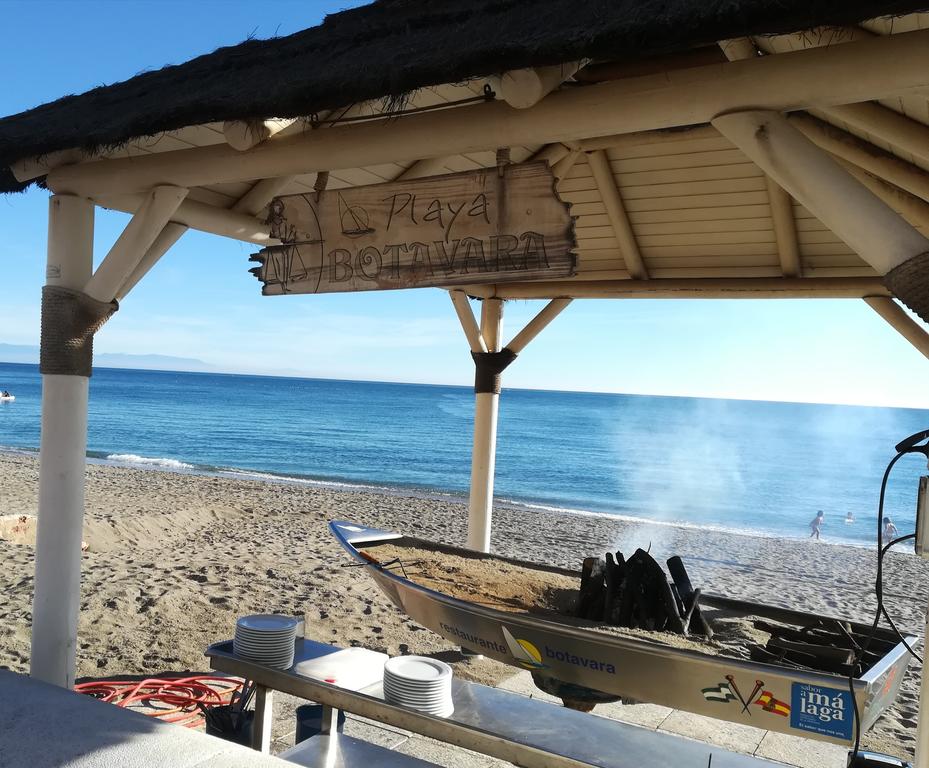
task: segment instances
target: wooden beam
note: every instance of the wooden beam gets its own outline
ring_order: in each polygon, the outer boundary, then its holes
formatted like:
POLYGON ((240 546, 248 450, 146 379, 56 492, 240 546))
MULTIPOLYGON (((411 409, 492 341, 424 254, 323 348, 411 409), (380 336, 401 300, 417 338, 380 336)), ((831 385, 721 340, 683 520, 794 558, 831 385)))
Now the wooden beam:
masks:
POLYGON ((724 60, 721 51, 715 46, 710 45, 697 48, 693 48, 673 53, 621 61, 611 61, 589 64, 577 72, 574 77, 576 81, 586 83, 599 83, 608 81, 648 75, 660 74, 673 70, 681 70, 719 63, 724 60))
POLYGON ((547 67, 511 70, 500 76, 491 78, 491 86, 496 92, 498 97, 513 107, 520 109, 532 107, 576 73, 585 62, 576 61, 547 67))
MULTIPOLYGON (((713 120, 712 124, 788 192, 826 225, 882 276, 894 268, 929 250, 929 242, 880 199, 859 183, 831 157, 811 141, 781 114, 764 111, 751 111, 723 115, 713 120)), ((850 43, 837 49, 852 47, 850 43)))
POLYGON ((572 302, 571 298, 558 298, 551 301, 504 347, 517 355, 572 302))
POLYGON ((245 151, 254 147, 277 134, 295 122, 294 118, 281 119, 277 118, 227 121, 223 123, 223 133, 226 141, 230 146, 239 151, 245 151))
POLYGON ((170 221, 161 231, 138 264, 116 292, 115 297, 118 301, 122 301, 136 285, 151 269, 160 259, 179 239, 189 229, 185 226, 170 221))
POLYGON ((279 177, 262 179, 254 184, 251 189, 236 202, 231 208, 232 212, 244 214, 248 216, 257 216, 270 203, 273 198, 279 194, 294 180, 295 176, 289 175, 279 177))
MULTIPOLYGON (((279 244, 279 240, 270 236, 269 226, 253 217, 192 200, 185 200, 172 215, 170 220, 193 229, 264 246, 279 244)), ((143 195, 132 194, 112 197, 100 196, 94 198, 95 202, 102 207, 134 214, 144 199, 143 195)))
POLYGON ((186 187, 354 167, 489 150, 498 147, 573 141, 616 133, 627 133, 705 123, 717 115, 750 105, 778 111, 862 101, 929 90, 929 29, 829 47, 666 73, 663 77, 648 76, 558 91, 528 110, 515 110, 500 102, 430 112, 400 120, 382 120, 301 134, 263 143, 243 153, 224 144, 60 167, 50 172, 47 183, 53 191, 93 195, 141 192, 157 184, 168 183, 186 187))
POLYGON ((471 309, 467 294, 460 290, 450 290, 449 294, 472 352, 478 353, 487 352, 488 348, 482 336, 476 320, 471 309))
POLYGON ((769 177, 766 176, 766 183, 779 258, 782 273, 788 277, 800 277, 802 273, 799 247, 792 201, 788 193, 769 177))
POLYGON ((559 142, 555 142, 544 146, 533 154, 527 161, 539 161, 544 160, 551 166, 553 166, 573 150, 567 146, 559 142))
MULTIPOLYGON (((929 127, 878 103, 867 101, 826 107, 818 109, 831 121, 844 123, 888 143, 897 149, 929 163, 929 127)), ((818 34, 805 34, 797 38, 797 42, 808 48, 870 38, 872 34, 859 28, 847 28, 837 30, 827 29, 818 34)), ((730 58, 744 58, 757 55, 756 43, 748 37, 735 40, 720 42, 721 47, 730 58)), ((771 39, 762 37, 757 40, 758 46, 770 54, 774 50, 771 39)))
POLYGON ((840 164, 854 177, 888 205, 898 212, 912 225, 929 232, 929 203, 883 180, 876 177, 852 164, 840 159, 840 164))
POLYGON ((433 176, 447 171, 445 165, 448 160, 448 156, 442 156, 417 160, 393 179, 394 181, 414 179, 433 176))
POLYGON ((719 132, 709 124, 664 130, 642 131, 625 134, 611 134, 582 140, 576 144, 583 151, 588 152, 605 149, 615 149, 621 152, 624 148, 641 145, 660 146, 670 145, 684 138, 692 140, 720 138, 719 132))
POLYGON ((121 288, 135 271, 188 193, 188 189, 169 186, 160 186, 151 191, 85 286, 83 292, 99 301, 108 302, 114 299, 121 288))
POLYGON ((569 150, 568 153, 551 166, 553 175, 558 182, 564 179, 579 159, 581 154, 579 150, 569 150))
POLYGON ((888 181, 905 190, 929 202, 929 173, 851 134, 806 114, 796 114, 789 117, 790 122, 818 146, 832 154, 857 166, 870 173, 888 181))
POLYGON ((761 54, 751 37, 743 37, 719 41, 719 46, 727 60, 731 61, 757 58, 761 54))
POLYGON ((627 280, 596 280, 504 284, 464 287, 468 294, 487 298, 516 299, 576 298, 677 299, 703 298, 716 299, 724 298, 773 299, 796 298, 860 298, 871 295, 890 296, 889 292, 877 278, 719 278, 627 280))
POLYGON ((635 235, 628 217, 607 155, 604 149, 588 153, 587 160, 613 229, 626 268, 632 278, 638 280, 648 279, 648 273, 636 240, 635 235))
POLYGON ((67 164, 80 162, 87 157, 80 149, 69 149, 45 154, 41 156, 21 159, 10 166, 11 171, 16 179, 22 183, 47 175, 51 169, 67 164))
POLYGON ((489 352, 498 352, 501 348, 502 323, 503 309, 503 300, 496 298, 487 298, 482 301, 481 308, 481 335, 489 352))
POLYGON ((929 163, 929 127, 880 104, 872 102, 865 102, 856 104, 838 105, 823 110, 830 119, 841 121, 886 142, 899 150, 910 154, 929 163))
POLYGON ((899 306, 893 298, 886 296, 865 296, 864 301, 901 335, 926 357, 929 358, 929 335, 924 328, 911 318, 903 308, 899 306))
MULTIPOLYGON (((784 276, 797 277, 801 275, 801 264, 791 197, 775 182, 766 175, 766 184, 781 269, 784 276)), ((723 40, 719 44, 727 59, 731 61, 757 58, 761 54, 750 37, 723 40)))

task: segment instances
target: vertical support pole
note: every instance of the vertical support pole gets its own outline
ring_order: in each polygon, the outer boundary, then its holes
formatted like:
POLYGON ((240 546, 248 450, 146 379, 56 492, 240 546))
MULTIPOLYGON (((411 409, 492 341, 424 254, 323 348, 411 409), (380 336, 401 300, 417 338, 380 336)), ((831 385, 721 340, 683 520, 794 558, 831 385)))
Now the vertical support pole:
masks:
MULTIPOLYGON (((915 768, 929 768, 929 674, 929 668, 923 663, 922 674, 918 704, 918 715, 915 751, 915 768)), ((929 613, 927 615, 924 638, 929 636, 929 613)), ((923 653, 925 658, 925 639, 923 653)))
MULTIPOLYGON (((67 375, 43 375, 40 453, 40 471, 31 650, 31 677, 69 688, 74 684, 77 627, 80 601, 80 580, 88 394, 88 377, 67 375)), ((94 204, 88 199, 57 194, 50 199, 47 256, 47 284, 81 290, 91 277, 94 221, 94 204)))
MULTIPOLYGON (((494 479, 499 392, 475 392, 475 417, 470 492, 467 547, 482 552, 490 552, 490 542, 494 479)), ((499 299, 485 299, 482 304, 481 319, 481 334, 489 353, 499 352, 502 327, 503 301, 499 299)))
POLYGON ((261 684, 256 684, 255 693, 255 705, 252 728, 252 748, 264 754, 270 754, 273 717, 273 690, 261 684))

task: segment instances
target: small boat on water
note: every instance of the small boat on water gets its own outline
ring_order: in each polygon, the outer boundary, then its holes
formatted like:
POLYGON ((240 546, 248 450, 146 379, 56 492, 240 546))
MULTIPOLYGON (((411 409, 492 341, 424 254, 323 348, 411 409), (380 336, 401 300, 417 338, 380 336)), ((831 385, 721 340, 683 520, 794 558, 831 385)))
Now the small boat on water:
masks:
MULTIPOLYGON (((492 571, 514 565, 536 570, 543 578, 573 573, 558 568, 441 545, 344 521, 330 521, 329 528, 340 544, 371 577, 398 608, 420 624, 452 642, 499 661, 606 694, 655 703, 742 724, 847 745, 855 742, 855 722, 859 717, 862 733, 871 727, 883 711, 895 701, 910 655, 903 641, 881 628, 873 637, 881 649, 863 673, 850 681, 848 676, 728 656, 662 644, 643 637, 615 634, 561 622, 535 613, 503 611, 489 606, 482 594, 466 600, 416 582, 406 570, 417 564, 394 555, 396 545, 432 549, 437 559, 442 552, 480 560, 492 571)), ((705 594, 700 605, 802 627, 840 624, 856 635, 869 632, 871 627, 842 619, 705 594)), ((913 645, 917 638, 907 635, 905 640, 913 645)))
POLYGON ((0 402, 11 402, 15 400, 15 396, 8 392, 0 393, 0 402))

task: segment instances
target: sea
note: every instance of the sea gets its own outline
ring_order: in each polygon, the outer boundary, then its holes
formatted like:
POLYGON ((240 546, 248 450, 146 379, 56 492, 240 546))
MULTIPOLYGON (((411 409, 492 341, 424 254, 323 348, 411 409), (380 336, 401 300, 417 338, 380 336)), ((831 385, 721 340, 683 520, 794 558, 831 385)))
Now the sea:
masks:
MULTIPOLYGON (((929 410, 654 396, 504 389, 500 403, 495 493, 497 504, 517 504, 527 509, 606 514, 655 522, 768 536, 806 538, 817 510, 824 510, 823 542, 874 546, 880 480, 898 440, 929 427, 929 410)), ((469 387, 97 368, 90 382, 88 457, 90 461, 155 470, 246 477, 270 481, 466 499, 469 483, 474 397, 469 387)), ((17 400, 0 403, 0 450, 35 452, 39 447, 41 379, 36 365, 0 363, 0 390, 9 389, 17 400)), ((885 510, 902 534, 913 531, 919 475, 928 473, 924 457, 908 455, 891 473, 885 510)))

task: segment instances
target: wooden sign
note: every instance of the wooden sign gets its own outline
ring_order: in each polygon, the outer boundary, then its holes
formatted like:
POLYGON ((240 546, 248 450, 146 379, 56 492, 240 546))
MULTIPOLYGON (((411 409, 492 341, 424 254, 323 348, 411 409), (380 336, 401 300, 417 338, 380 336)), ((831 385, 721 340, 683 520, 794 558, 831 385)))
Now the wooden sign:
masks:
POLYGON ((271 203, 271 234, 281 240, 283 245, 266 248, 251 258, 261 265, 251 270, 264 284, 263 294, 342 292, 554 279, 573 275, 576 262, 574 224, 567 205, 556 196, 553 175, 545 162, 505 166, 502 173, 493 168, 422 179, 279 197, 271 203))

